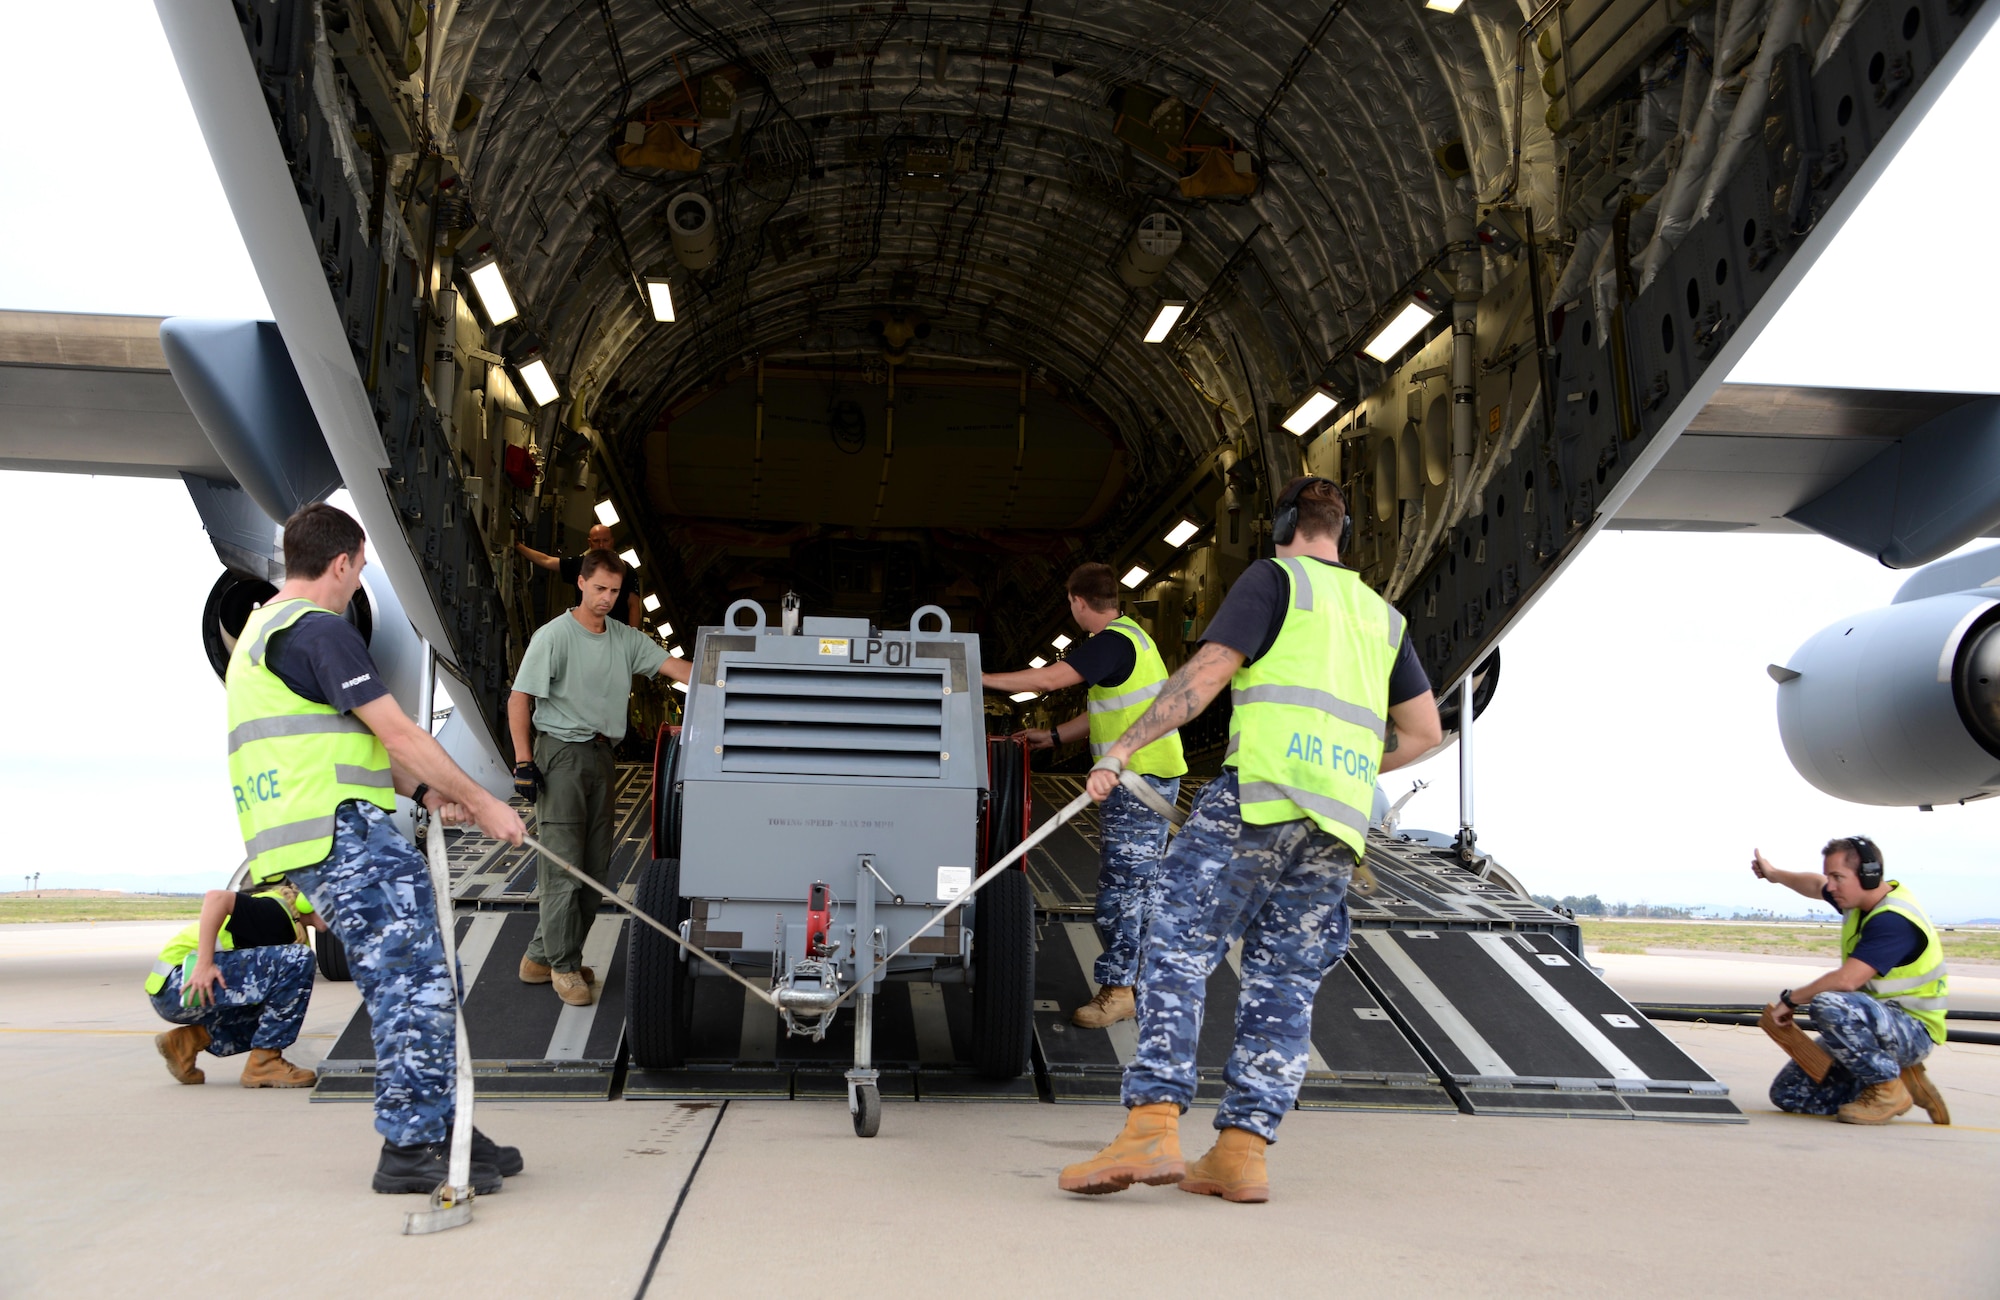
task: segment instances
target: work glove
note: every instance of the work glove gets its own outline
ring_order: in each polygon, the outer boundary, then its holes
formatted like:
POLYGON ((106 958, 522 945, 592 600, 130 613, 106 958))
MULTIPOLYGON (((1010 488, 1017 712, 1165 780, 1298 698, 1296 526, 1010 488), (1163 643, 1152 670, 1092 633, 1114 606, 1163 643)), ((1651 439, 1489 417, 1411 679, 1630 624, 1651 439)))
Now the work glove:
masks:
POLYGON ((525 761, 516 764, 513 770, 515 792, 517 796, 531 803, 536 802, 539 788, 546 784, 544 776, 535 762, 525 761))

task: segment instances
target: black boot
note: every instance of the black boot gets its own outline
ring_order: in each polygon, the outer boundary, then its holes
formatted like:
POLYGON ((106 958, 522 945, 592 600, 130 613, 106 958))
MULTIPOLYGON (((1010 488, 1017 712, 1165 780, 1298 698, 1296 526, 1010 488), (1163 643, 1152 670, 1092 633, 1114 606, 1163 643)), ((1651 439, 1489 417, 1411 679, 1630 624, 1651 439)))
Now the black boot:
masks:
POLYGON ((519 1148, 508 1146, 500 1146, 474 1126, 472 1137, 471 1158, 475 1164, 491 1165, 504 1177, 511 1177, 522 1172, 525 1165, 519 1148))
MULTIPOLYGON (((386 1194, 405 1193, 428 1194, 446 1182, 449 1170, 449 1144, 444 1142, 399 1147, 385 1140, 372 1183, 374 1191, 386 1194)), ((502 1191, 502 1177, 494 1166, 475 1160, 470 1166, 469 1178, 475 1195, 491 1195, 502 1191)))

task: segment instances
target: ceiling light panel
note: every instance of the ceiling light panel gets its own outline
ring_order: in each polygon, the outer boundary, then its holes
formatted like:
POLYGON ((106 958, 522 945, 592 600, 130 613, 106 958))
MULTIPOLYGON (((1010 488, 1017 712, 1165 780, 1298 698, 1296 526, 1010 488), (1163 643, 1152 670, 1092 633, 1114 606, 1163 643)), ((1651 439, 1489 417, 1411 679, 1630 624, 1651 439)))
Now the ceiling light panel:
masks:
POLYGON ((1362 349, 1370 357, 1385 364, 1438 316, 1438 311, 1420 300, 1411 299, 1362 349))
POLYGON ((1146 344, 1157 344, 1163 341, 1172 330, 1187 307, 1186 302, 1170 300, 1161 304, 1143 339, 1146 344))
POLYGON ((496 260, 490 259, 471 268, 467 274, 489 322, 498 325, 517 318, 518 310, 496 260))

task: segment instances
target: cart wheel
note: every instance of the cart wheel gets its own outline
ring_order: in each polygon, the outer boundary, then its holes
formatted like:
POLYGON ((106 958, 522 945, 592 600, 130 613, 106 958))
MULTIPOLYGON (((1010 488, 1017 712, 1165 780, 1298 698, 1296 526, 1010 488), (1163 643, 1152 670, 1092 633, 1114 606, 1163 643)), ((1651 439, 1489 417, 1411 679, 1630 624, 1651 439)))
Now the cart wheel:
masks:
POLYGON ((881 1120, 881 1102, 877 1085, 865 1084, 855 1087, 855 1102, 851 1109, 854 1131, 858 1137, 871 1138, 878 1134, 881 1120))
POLYGON ((316 962, 321 976, 334 982, 350 982, 352 977, 343 946, 339 938, 329 930, 312 932, 316 962))
POLYGON ((972 1058, 976 1070, 985 1078, 1000 1081, 1017 1079, 1026 1068, 1033 1028, 1032 1018, 1035 986, 1035 938, 1033 893, 1026 872, 1009 869, 983 888, 974 905, 972 1058))
MULTIPOLYGON (((691 1017, 692 979, 677 945, 641 921, 628 921, 628 1012, 627 1037, 634 1064, 649 1069, 676 1069, 684 1062, 691 1017)), ((688 904, 679 894, 680 866, 678 858, 654 859, 643 869, 633 902, 638 910, 676 928, 689 914, 688 904)))

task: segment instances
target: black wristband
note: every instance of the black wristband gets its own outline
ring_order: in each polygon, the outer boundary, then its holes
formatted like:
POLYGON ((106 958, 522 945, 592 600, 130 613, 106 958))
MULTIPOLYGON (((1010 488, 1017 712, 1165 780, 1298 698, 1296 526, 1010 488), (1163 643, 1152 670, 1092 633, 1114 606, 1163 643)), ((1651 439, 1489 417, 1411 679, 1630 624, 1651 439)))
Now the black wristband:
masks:
POLYGON ((425 797, 431 790, 427 783, 420 782, 415 788, 411 796, 414 803, 420 808, 425 807, 424 801, 425 797))
POLYGON ((1800 1004, 1793 1001, 1791 995, 1793 991, 1790 987, 1780 991, 1779 1000, 1790 1009, 1796 1010, 1800 1009, 1800 1004))

